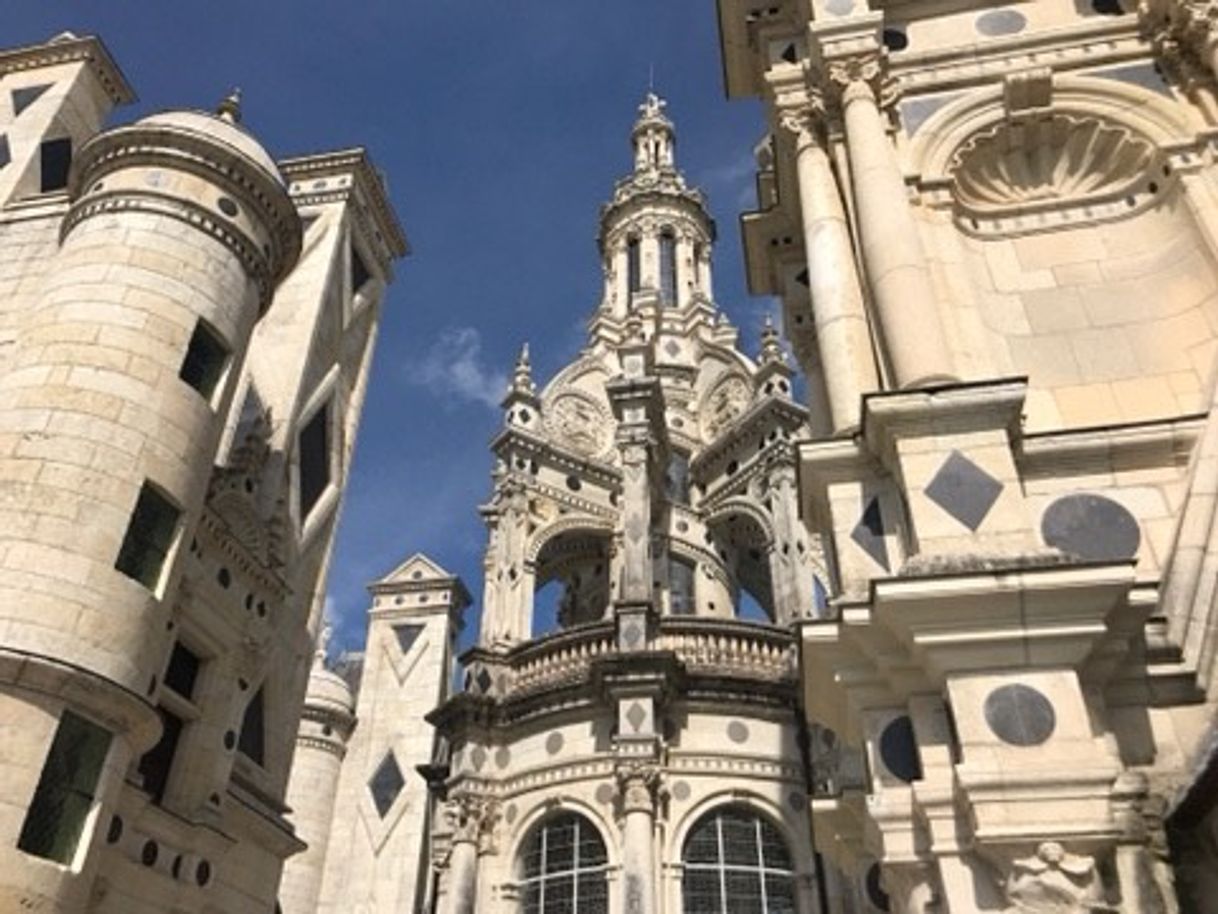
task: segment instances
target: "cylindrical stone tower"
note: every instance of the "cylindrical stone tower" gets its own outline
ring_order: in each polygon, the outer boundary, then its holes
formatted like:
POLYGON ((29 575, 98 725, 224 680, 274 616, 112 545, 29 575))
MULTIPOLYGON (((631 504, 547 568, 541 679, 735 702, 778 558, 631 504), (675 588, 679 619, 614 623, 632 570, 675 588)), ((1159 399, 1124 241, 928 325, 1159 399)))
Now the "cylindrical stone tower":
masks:
POLYGON ((345 679, 324 667, 324 650, 319 650, 310 676, 287 795, 287 802, 297 834, 309 846, 285 867, 279 895, 283 914, 312 914, 317 910, 333 819, 335 798, 347 743, 355 723, 353 694, 345 679))
POLYGON ((83 910, 82 893, 91 881, 100 810, 113 801, 130 760, 156 741, 159 723, 151 701, 163 664, 178 554, 199 516, 234 380, 257 318, 300 251, 300 222, 272 159, 237 123, 235 98, 217 116, 183 111, 164 113, 99 135, 80 149, 73 165, 60 245, 0 378, 0 724, 5 734, 0 763, 0 845, 21 851, 0 855, 0 906, 62 912, 83 910))

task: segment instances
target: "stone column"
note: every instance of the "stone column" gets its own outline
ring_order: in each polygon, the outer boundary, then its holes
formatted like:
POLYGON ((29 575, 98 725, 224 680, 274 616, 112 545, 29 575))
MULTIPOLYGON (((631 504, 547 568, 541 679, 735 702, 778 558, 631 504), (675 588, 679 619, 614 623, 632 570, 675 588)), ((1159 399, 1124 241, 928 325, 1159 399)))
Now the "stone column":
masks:
POLYGON ((880 76, 879 57, 832 62, 828 77, 841 88, 841 97, 863 260, 880 319, 885 347, 898 387, 905 388, 955 380, 918 227, 908 199, 903 175, 872 85, 880 76))
POLYGON ((657 911, 654 833, 655 825, 655 795, 660 779, 659 771, 654 765, 636 763, 620 767, 617 774, 623 818, 623 871, 623 914, 653 914, 657 911))
POLYGON ((451 847, 448 859, 446 888, 438 906, 440 914, 474 914, 477 909, 477 882, 479 847, 483 836, 493 825, 496 813, 493 803, 480 797, 462 795, 451 799, 444 809, 445 820, 451 831, 451 847))
POLYGON ((879 387, 855 256, 838 185, 820 137, 815 109, 809 107, 780 113, 781 124, 794 134, 804 243, 814 321, 833 430, 837 434, 855 429, 860 421, 861 396, 879 387))

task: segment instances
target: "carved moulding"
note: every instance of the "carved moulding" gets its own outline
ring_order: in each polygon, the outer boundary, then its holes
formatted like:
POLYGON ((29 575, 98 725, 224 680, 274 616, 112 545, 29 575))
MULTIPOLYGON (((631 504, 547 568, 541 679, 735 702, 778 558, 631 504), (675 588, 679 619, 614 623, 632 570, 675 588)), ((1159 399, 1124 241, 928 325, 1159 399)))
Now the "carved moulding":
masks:
POLYGON ((909 167, 920 175, 919 188, 926 205, 953 210, 959 226, 967 233, 988 237, 1013 235, 1099 221, 1124 218, 1155 205, 1181 173, 1201 168, 1208 138, 1205 125, 1187 107, 1139 87, 1112 80, 1054 74, 1041 85, 1044 97, 1021 103, 1009 94, 1020 80, 966 94, 940 109, 921 127, 909 148, 909 167))

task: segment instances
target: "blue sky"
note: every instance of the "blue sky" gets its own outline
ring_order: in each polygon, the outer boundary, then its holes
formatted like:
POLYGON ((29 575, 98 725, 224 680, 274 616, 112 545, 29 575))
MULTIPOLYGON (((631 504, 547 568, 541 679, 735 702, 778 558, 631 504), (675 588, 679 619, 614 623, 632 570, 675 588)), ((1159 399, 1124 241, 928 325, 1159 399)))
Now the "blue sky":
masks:
MULTIPOLYGON (((115 113, 117 123, 170 107, 211 107, 235 84, 244 91, 245 123, 276 156, 365 144, 387 176, 392 200, 413 246, 389 294, 330 583, 338 646, 362 645, 367 584, 415 551, 423 551, 463 579, 477 601, 484 533, 476 508, 489 495, 489 442, 502 420, 494 404, 522 341, 530 341, 536 378, 547 379, 578 351, 601 288, 596 246, 597 214, 615 179, 630 170, 629 130, 652 69, 678 128, 678 159, 687 177, 706 191, 720 232, 714 262, 717 299, 754 349, 766 303, 746 295, 737 218, 752 201, 752 148, 765 129, 758 105, 724 98, 713 0, 396 0, 262 2, 141 0, 22 0, 7 7, 4 42, 10 46, 43 40, 65 29, 101 35, 140 96, 135 105, 115 113)), ((476 606, 469 614, 465 642, 477 631, 476 606)))

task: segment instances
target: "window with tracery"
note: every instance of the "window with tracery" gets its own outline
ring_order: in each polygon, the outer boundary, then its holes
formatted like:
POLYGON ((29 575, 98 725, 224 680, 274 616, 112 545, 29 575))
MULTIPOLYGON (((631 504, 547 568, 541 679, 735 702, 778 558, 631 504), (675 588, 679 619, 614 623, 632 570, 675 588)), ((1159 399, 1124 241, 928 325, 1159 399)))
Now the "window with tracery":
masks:
POLYGON ((793 914, 797 911, 795 881, 790 852, 779 830, 765 818, 744 807, 730 806, 713 810, 695 823, 686 840, 683 852, 683 878, 682 889, 684 914, 793 914))
POLYGON ((525 840, 521 853, 521 909, 524 914, 608 914, 607 870, 608 860, 605 846, 599 832, 587 819, 572 813, 562 813, 545 820, 533 829, 525 840))

